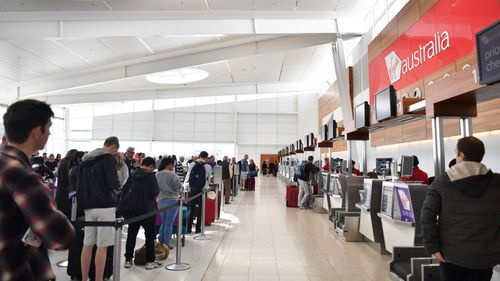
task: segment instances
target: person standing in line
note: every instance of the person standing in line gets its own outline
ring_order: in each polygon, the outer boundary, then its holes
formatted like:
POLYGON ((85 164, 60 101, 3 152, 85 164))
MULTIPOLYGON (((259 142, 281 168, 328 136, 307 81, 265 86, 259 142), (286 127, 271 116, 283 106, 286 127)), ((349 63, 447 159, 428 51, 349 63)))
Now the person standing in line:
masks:
POLYGON ((269 175, 268 170, 268 164, 267 160, 264 160, 263 164, 262 165, 262 174, 263 176, 267 176, 269 175))
POLYGON ((456 165, 452 166, 446 173, 436 178, 427 192, 421 213, 421 221, 423 233, 423 240, 426 250, 440 261, 441 281, 486 281, 491 279, 493 272, 493 267, 500 263, 500 175, 493 172, 481 163, 485 150, 483 142, 475 137, 465 137, 458 140, 456 147, 456 165))
POLYGON ((161 161, 163 157, 163 155, 159 155, 158 157, 159 158, 155 160, 155 165, 156 169, 159 169, 159 166, 161 161))
MULTIPOLYGON (((134 171, 130 176, 125 185, 123 192, 131 192, 136 196, 131 200, 137 200, 135 206, 139 207, 134 210, 130 210, 122 215, 128 219, 148 213, 156 210, 156 203, 155 198, 159 193, 159 186, 154 174, 155 166, 155 160, 151 157, 146 157, 141 161, 141 166, 134 171), (140 189, 134 191, 129 189, 140 189)), ((131 224, 128 227, 128 231, 126 243, 125 261, 124 266, 126 269, 132 267, 132 259, 134 255, 134 251, 138 232, 141 226, 144 227, 146 251, 146 262, 145 269, 149 270, 161 267, 163 265, 156 261, 155 252, 156 224, 156 217, 152 216, 131 224)))
POLYGON ((57 163, 55 159, 54 154, 50 154, 47 161, 45 162, 45 166, 46 166, 53 172, 55 171, 57 167, 57 163))
POLYGON ((120 188, 125 184, 129 176, 129 170, 123 158, 124 158, 120 153, 116 153, 114 156, 114 157, 116 161, 117 172, 118 184, 120 188))
POLYGON ((137 161, 134 159, 135 149, 134 147, 128 147, 126 151, 124 156, 125 156, 124 160, 129 170, 129 173, 130 175, 137 166, 137 161))
POLYGON ((224 189, 224 197, 225 204, 231 204, 230 200, 231 190, 231 184, 230 165, 228 157, 229 156, 225 156, 223 157, 222 166, 222 178, 224 189))
POLYGON ((16 281, 55 280, 56 276, 52 270, 46 249, 62 250, 68 248, 74 236, 74 228, 64 214, 57 210, 54 202, 47 192, 47 188, 39 175, 32 171, 29 157, 36 151, 43 149, 50 135, 51 119, 54 115, 49 105, 43 102, 28 99, 13 103, 7 109, 3 117, 4 127, 8 142, 0 152, 0 280, 5 281, 16 281))
MULTIPOLYGON (((185 182, 189 187, 191 194, 189 195, 194 196, 200 193, 209 188, 209 183, 212 172, 210 165, 208 163, 208 153, 205 151, 201 151, 196 161, 191 164, 186 175, 185 182)), ((192 233, 192 225, 195 217, 197 218, 196 229, 196 233, 201 233, 201 216, 202 198, 201 196, 192 200, 190 206, 190 214, 188 224, 188 233, 192 233)))
MULTIPOLYGON (((116 209, 116 192, 118 189, 118 181, 116 163, 113 155, 117 153, 119 148, 119 142, 118 138, 113 136, 106 139, 102 148, 96 149, 83 156, 79 171, 77 192, 79 201, 78 204, 83 207, 85 215, 85 221, 114 221, 116 209)), ((105 263, 107 254, 107 247, 114 245, 115 230, 111 227, 105 227, 101 228, 93 227, 84 227, 84 240, 81 258, 82 280, 88 280, 93 247, 97 244, 97 250, 95 256, 95 281, 103 281, 105 263)))
POLYGON ((245 184, 245 182, 247 178, 248 168, 248 156, 246 153, 241 161, 240 168, 240 187, 243 191, 245 184))
POLYGON ((182 183, 184 180, 185 173, 187 172, 185 167, 184 164, 184 160, 185 160, 183 156, 180 156, 178 161, 176 162, 175 171, 175 172, 179 178, 182 183))
POLYGON ((65 157, 61 160, 57 170, 58 178, 57 182, 56 197, 56 202, 58 210, 62 211, 66 216, 69 220, 71 217, 71 201, 69 197, 69 171, 74 165, 77 161, 77 149, 72 149, 67 152, 65 157))
MULTIPOLYGON (((174 160, 171 158, 163 158, 161 162, 160 161, 159 172, 155 175, 159 185, 160 193, 158 199, 158 204, 160 209, 169 206, 176 204, 178 199, 182 196, 182 184, 178 177, 174 172, 174 160)), ((159 232, 159 241, 164 244, 170 249, 174 249, 170 242, 175 217, 178 213, 178 208, 173 208, 161 212, 161 224, 159 232)))
POLYGON ((307 162, 305 163, 299 176, 299 183, 300 191, 299 189, 298 201, 299 199, 298 205, 300 209, 305 209, 310 208, 310 201, 312 192, 310 184, 311 174, 319 172, 319 168, 313 164, 313 160, 314 160, 313 156, 309 156, 307 162))

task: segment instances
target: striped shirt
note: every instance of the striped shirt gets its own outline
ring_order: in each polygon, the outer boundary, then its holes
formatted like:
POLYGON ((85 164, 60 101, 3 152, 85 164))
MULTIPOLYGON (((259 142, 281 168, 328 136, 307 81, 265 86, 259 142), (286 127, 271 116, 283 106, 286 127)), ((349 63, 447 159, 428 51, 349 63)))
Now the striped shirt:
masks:
POLYGON ((69 245, 74 235, 74 229, 63 213, 56 210, 55 204, 49 194, 47 186, 43 183, 42 178, 31 170, 28 157, 22 151, 7 145, 0 153, 0 281, 35 281, 56 279, 47 256, 46 249, 64 249, 69 245), (42 247, 38 248, 24 245, 21 241, 29 227, 42 240, 42 247))
POLYGON ((185 169, 183 163, 179 161, 176 161, 176 168, 175 166, 176 173, 182 183, 184 181, 184 177, 186 172, 185 173, 185 169))

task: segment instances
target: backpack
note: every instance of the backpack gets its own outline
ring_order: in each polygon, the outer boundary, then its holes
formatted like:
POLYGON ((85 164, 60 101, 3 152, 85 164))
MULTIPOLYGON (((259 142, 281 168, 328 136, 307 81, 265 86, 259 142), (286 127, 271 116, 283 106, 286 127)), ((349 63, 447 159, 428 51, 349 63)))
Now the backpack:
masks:
POLYGON ((140 182, 129 177, 123 187, 122 190, 118 207, 117 213, 126 217, 128 216, 139 215, 146 213, 146 207, 144 203, 143 196, 143 191, 142 193, 140 182))
POLYGON ((193 193, 200 193, 205 186, 206 182, 206 171, 203 163, 198 162, 196 162, 191 170, 189 178, 189 185, 193 193))
POLYGON ((296 182, 298 182, 299 177, 302 177, 303 176, 305 164, 300 164, 302 165, 298 165, 295 171, 294 178, 292 179, 296 182))
MULTIPOLYGON (((155 245, 155 259, 159 261, 167 259, 167 258, 169 254, 169 249, 161 244, 163 243, 156 242, 155 245)), ((144 265, 147 263, 146 260, 146 245, 143 245, 143 246, 135 251, 134 256, 134 264, 137 265, 144 265)))

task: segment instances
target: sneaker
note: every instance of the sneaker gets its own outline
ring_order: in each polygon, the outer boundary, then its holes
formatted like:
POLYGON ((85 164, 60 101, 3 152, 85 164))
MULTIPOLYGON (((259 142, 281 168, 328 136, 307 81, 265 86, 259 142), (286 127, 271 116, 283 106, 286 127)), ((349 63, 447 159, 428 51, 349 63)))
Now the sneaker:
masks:
POLYGON ((126 260, 124 264, 124 268, 131 268, 133 264, 132 265, 132 260, 126 260))
POLYGON ((171 245, 167 245, 168 249, 171 250, 175 248, 171 245))
POLYGON ((150 262, 146 263, 145 269, 148 270, 149 270, 161 267, 162 265, 162 264, 156 261, 154 262, 150 262))

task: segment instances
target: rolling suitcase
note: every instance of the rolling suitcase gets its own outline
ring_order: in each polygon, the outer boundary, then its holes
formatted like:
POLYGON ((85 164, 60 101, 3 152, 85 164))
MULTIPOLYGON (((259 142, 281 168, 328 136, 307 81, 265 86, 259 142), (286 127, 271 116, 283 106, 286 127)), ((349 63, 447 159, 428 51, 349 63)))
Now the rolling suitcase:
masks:
POLYGON ((215 220, 215 199, 208 199, 207 197, 205 204, 205 226, 210 226, 215 220))
MULTIPOLYGON (((83 228, 75 226, 75 236, 73 241, 69 249, 68 254, 68 262, 67 273, 72 280, 81 280, 81 254, 83 246, 84 234, 83 228)), ((114 246, 107 247, 107 253, 104 272, 104 279, 110 279, 113 273, 113 260, 114 246)), ((95 245, 94 247, 90 267, 89 274, 90 280, 94 280, 95 276, 95 264, 94 260, 96 249, 95 245)))
POLYGON ((319 185, 318 183, 314 183, 313 185, 312 183, 313 190, 313 194, 317 195, 318 193, 319 195, 319 185))
POLYGON ((253 177, 249 177, 245 182, 245 189, 250 191, 254 191, 255 189, 255 178, 253 177))
MULTIPOLYGON (((183 247, 185 244, 185 234, 186 234, 188 230, 188 226, 189 216, 188 207, 184 206, 183 205, 182 212, 182 217, 183 219, 181 233, 182 231, 181 244, 183 247)), ((177 236, 178 214, 175 217, 173 227, 172 234, 175 238, 177 236)))
POLYGON ((286 187, 286 206, 289 207, 298 207, 298 200, 299 188, 297 185, 293 185, 289 184, 286 187))

